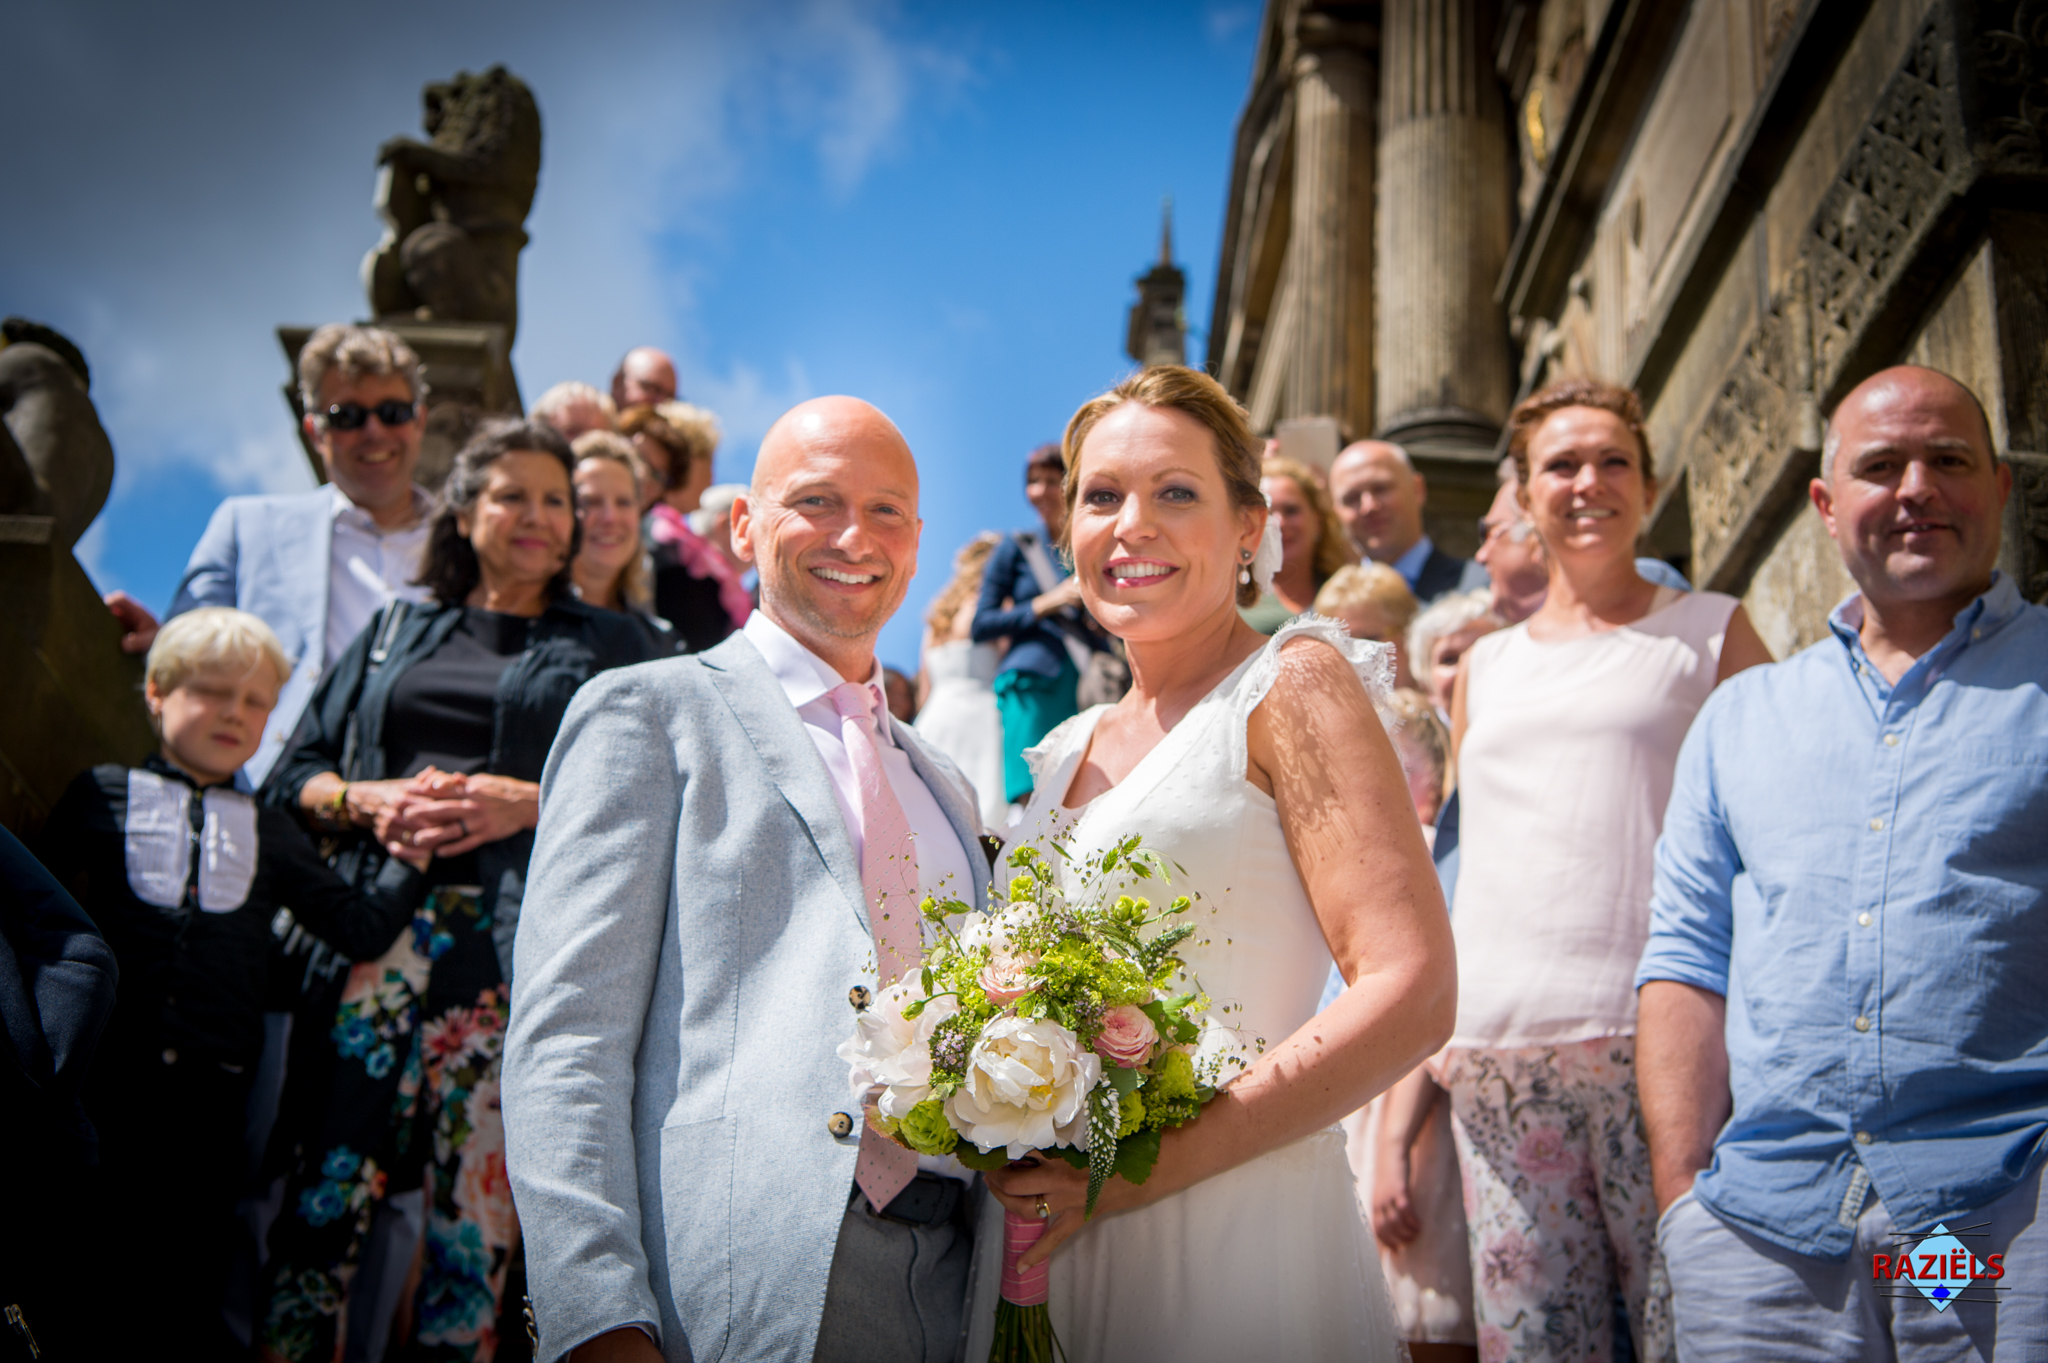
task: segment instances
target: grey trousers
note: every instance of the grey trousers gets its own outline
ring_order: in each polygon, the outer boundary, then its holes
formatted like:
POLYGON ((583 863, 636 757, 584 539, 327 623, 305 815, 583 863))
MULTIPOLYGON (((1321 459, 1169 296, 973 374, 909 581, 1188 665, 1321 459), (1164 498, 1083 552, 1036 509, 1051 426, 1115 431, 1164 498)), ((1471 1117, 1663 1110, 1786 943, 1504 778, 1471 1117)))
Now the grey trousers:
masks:
POLYGON ((851 1194, 836 1243, 814 1363, 871 1363, 884 1359, 906 1363, 957 1363, 964 1349, 974 1240, 973 1215, 979 1200, 978 1187, 962 1188, 963 1215, 929 1225, 910 1225, 876 1216, 858 1189, 851 1194))
POLYGON ((1994 1283, 1980 1278, 1940 1311, 1907 1281, 1875 1276, 1874 1255, 1895 1258, 1910 1241, 1901 1241, 1883 1204, 1873 1197, 1857 1219, 1855 1244, 1846 1262, 1827 1261, 1790 1251, 1725 1222, 1688 1192, 1666 1210, 1657 1232, 1673 1293, 1673 1315, 1680 1363, 1749 1363, 1760 1358, 1791 1363, 1977 1363, 2048 1363, 2048 1223, 2039 1215, 2042 1174, 2038 1168, 2032 1176, 1990 1206, 1943 1219, 1950 1230, 1970 1230, 1963 1244, 1979 1258, 2002 1253, 2005 1275, 1994 1283))

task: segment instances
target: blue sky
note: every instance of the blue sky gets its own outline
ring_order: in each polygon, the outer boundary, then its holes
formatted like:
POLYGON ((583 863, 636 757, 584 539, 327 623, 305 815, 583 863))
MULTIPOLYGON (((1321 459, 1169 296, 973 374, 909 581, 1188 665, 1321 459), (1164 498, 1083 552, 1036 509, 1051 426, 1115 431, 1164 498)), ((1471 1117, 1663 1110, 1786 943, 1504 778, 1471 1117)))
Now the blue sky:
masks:
POLYGON ((330 6, 32 4, 12 6, 4 71, 15 132, 0 148, 11 208, 0 223, 0 309, 52 323, 83 346, 119 463, 111 501, 78 550, 96 581, 162 608, 210 511, 223 494, 311 487, 279 393, 287 374, 273 328, 363 315, 358 264, 379 233, 371 205, 375 147, 389 135, 418 132, 418 88, 429 80, 503 61, 534 88, 545 122, 543 171, 522 266, 522 317, 514 363, 527 398, 570 376, 601 384, 630 344, 661 344, 679 357, 685 394, 722 414, 721 482, 746 478, 761 434, 780 411, 807 396, 841 391, 874 400, 903 427, 923 469, 925 536, 909 603, 883 637, 884 660, 914 667, 922 604, 945 583, 952 551, 978 530, 1024 523, 1020 464, 1027 448, 1057 436, 1072 408, 1128 371, 1121 340, 1134 277, 1155 257, 1162 195, 1176 201, 1176 255, 1188 273, 1192 355, 1208 316, 1234 123, 1247 88, 1259 8, 1248 0, 1100 4, 736 3, 555 6, 458 0, 330 6))

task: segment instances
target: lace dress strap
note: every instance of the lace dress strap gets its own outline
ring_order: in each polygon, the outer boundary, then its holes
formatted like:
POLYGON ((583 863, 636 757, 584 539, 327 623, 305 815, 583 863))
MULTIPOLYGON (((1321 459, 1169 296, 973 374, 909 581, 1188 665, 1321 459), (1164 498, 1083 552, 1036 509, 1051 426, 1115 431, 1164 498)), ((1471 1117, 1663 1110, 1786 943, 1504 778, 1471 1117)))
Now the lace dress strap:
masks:
POLYGON ((1353 639, 1345 623, 1306 612, 1281 627, 1266 646, 1248 660, 1245 671, 1233 691, 1231 735, 1233 773, 1241 779, 1249 767, 1246 726, 1252 712, 1262 703, 1278 676, 1281 650, 1298 637, 1314 638, 1336 650, 1353 667, 1376 711, 1385 713, 1394 688, 1395 666, 1392 645, 1353 639))

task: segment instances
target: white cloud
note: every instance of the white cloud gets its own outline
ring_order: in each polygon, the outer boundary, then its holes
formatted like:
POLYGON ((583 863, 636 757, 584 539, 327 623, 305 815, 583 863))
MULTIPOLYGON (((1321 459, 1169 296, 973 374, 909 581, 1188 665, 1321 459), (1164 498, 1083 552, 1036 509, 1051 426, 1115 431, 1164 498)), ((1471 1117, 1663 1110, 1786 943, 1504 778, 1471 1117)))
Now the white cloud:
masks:
POLYGON ((1250 4, 1217 4, 1209 7, 1204 16, 1204 26, 1211 41, 1219 44, 1229 42, 1247 25, 1255 21, 1258 16, 1256 7, 1250 4))

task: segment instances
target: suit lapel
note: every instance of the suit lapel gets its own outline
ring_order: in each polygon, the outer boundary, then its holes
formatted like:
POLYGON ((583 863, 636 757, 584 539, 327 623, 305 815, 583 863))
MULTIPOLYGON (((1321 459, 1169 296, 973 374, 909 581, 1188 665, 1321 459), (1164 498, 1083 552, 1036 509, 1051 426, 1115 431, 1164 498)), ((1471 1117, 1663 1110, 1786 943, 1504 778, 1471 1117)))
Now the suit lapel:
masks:
POLYGON ((822 758, 779 682, 755 648, 743 635, 737 634, 697 657, 714 685, 754 747, 766 773, 806 827, 821 858, 857 914, 863 932, 872 936, 857 857, 822 758))
MULTIPOLYGON (((306 545, 308 574, 300 579, 309 585, 305 598, 301 603, 302 619, 310 622, 311 655, 316 671, 324 671, 328 617, 332 576, 333 512, 330 489, 324 487, 305 500, 308 518, 298 529, 297 541, 306 545)), ((289 554, 292 546, 284 544, 283 550, 289 554)))

